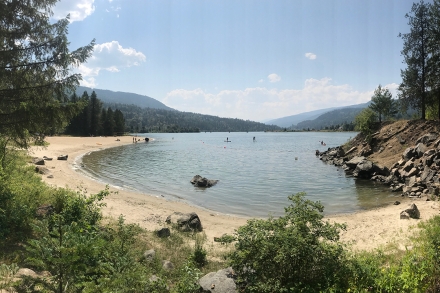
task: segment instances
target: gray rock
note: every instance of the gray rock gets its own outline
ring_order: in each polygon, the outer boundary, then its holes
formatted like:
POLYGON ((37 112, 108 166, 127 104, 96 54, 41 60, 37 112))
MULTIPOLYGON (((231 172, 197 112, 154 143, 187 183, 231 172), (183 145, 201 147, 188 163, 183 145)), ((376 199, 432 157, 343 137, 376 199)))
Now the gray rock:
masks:
POLYGON ((238 292, 236 286, 235 282, 233 278, 235 276, 233 270, 229 266, 229 268, 209 273, 202 277, 199 281, 200 286, 207 292, 228 293, 234 293, 238 292))
POLYGON ((178 212, 174 212, 174 213, 168 216, 166 220, 167 224, 173 224, 177 225, 178 228, 183 231, 202 231, 203 229, 201 222, 197 214, 193 212, 191 213, 186 214, 178 212))
POLYGON ((403 152, 402 157, 405 161, 409 160, 415 156, 415 153, 413 148, 408 148, 403 152))
POLYGON ((353 171, 353 176, 363 178, 371 178, 373 171, 373 164, 371 161, 365 160, 364 160, 356 166, 354 173, 353 171))
POLYGON ((352 169, 355 169, 358 164, 365 160, 365 157, 361 156, 358 156, 354 157, 350 160, 346 162, 345 161, 346 166, 352 169))
POLYGON ((427 182, 431 180, 436 173, 435 171, 430 169, 429 167, 425 166, 423 171, 420 176, 420 180, 423 181, 427 182))
POLYGON ((199 187, 211 187, 217 184, 218 180, 216 180, 208 179, 199 175, 195 175, 190 181, 194 186, 199 187))
POLYGON ((392 187, 391 186, 391 191, 394 192, 404 191, 403 190, 404 184, 398 184, 396 185, 392 187))
POLYGON ((419 143, 419 145, 418 143, 414 149, 415 154, 416 154, 418 158, 419 156, 419 158, 423 156, 424 153, 428 150, 426 146, 422 143, 419 143))
POLYGON ((68 159, 68 155, 61 155, 57 157, 57 160, 67 160, 68 159))
POLYGON ((150 249, 150 250, 145 251, 143 255, 144 259, 148 262, 150 262, 154 260, 155 256, 155 251, 154 249, 150 249))
POLYGON ((163 228, 157 231, 156 232, 157 236, 161 238, 169 237, 170 235, 170 229, 168 228, 163 228))
POLYGON ((40 174, 46 175, 50 173, 50 170, 48 168, 41 166, 36 166, 35 169, 36 172, 40 174))
POLYGON ((413 168, 407 172, 406 175, 408 177, 410 177, 418 174, 419 172, 420 171, 416 168, 413 168))
POLYGON ((406 186, 410 187, 414 187, 416 185, 417 181, 417 180, 416 176, 414 176, 406 178, 405 183, 406 186))
POLYGON ((32 159, 32 163, 36 165, 45 165, 45 162, 43 158, 35 157, 32 159))
POLYGON ((27 276, 27 277, 36 278, 40 276, 34 271, 30 269, 26 268, 20 268, 14 276, 20 278, 27 276))
POLYGON ((410 208, 409 208, 405 210, 400 213, 400 219, 410 219, 408 218, 419 219, 420 217, 420 212, 415 204, 413 204, 415 203, 411 204, 410 208))
POLYGON ((430 144, 438 138, 438 134, 434 133, 429 133, 424 135, 418 139, 417 138, 416 144, 421 143, 426 144, 424 145, 428 145, 430 144))
POLYGON ((162 263, 162 268, 165 270, 169 271, 173 269, 174 269, 174 264, 168 260, 163 260, 162 263))
POLYGON ((400 213, 400 219, 410 219, 410 216, 407 212, 403 211, 400 213))
POLYGON ((403 167, 402 167, 405 172, 407 172, 411 170, 414 166, 414 163, 410 160, 408 161, 407 161, 403 167))

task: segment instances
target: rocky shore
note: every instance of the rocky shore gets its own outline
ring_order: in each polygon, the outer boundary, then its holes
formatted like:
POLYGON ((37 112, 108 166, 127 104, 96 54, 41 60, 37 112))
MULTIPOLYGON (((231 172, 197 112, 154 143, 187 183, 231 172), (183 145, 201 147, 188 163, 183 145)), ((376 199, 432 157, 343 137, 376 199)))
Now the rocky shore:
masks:
POLYGON ((430 121, 398 121, 384 126, 368 139, 361 134, 345 145, 329 149, 323 152, 317 152, 317 156, 326 163, 341 167, 347 174, 362 179, 378 181, 389 186, 393 192, 399 192, 402 197, 417 198, 423 197, 427 200, 438 199, 440 191, 440 139, 438 122, 430 121))

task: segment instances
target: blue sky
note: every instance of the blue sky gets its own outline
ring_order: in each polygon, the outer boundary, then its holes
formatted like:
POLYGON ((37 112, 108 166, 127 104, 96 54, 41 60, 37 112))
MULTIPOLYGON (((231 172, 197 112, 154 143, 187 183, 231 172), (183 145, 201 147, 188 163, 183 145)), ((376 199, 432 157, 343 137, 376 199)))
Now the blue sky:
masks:
POLYGON ((404 68, 401 55, 402 41, 397 34, 410 31, 405 14, 410 12, 413 1, 401 0, 273 0, 269 1, 255 0, 176 0, 61 0, 54 8, 54 19, 65 17, 70 12, 71 18, 68 35, 72 50, 87 44, 95 37, 96 43, 93 55, 87 63, 75 69, 83 74, 83 85, 95 88, 130 92, 150 96, 178 110, 228 117, 262 121, 329 107, 357 104, 370 100, 374 89, 380 84, 390 89, 395 97, 395 90, 401 81, 400 70, 404 68))

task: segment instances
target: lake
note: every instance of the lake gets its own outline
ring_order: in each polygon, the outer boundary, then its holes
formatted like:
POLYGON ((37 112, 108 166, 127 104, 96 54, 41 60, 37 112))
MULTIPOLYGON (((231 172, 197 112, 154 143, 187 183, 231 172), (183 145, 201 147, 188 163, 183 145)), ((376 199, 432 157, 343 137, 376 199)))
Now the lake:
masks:
POLYGON ((307 198, 324 204, 326 214, 347 213, 382 206, 395 201, 395 194, 390 192, 386 186, 366 180, 360 180, 345 175, 344 171, 332 165, 325 164, 315 156, 315 150, 322 150, 343 144, 357 134, 352 132, 297 132, 203 133, 185 133, 137 135, 142 140, 138 143, 89 153, 82 157, 82 172, 98 180, 119 188, 129 189, 175 201, 181 201, 220 213, 257 217, 278 216, 284 214, 284 207, 290 204, 287 196, 300 192, 307 192, 307 198), (215 186, 205 189, 194 187, 189 181, 197 174, 207 178, 220 180, 215 186), (145 136, 151 137, 149 142, 142 141, 145 136), (324 141, 326 146, 321 145, 319 141, 324 141))

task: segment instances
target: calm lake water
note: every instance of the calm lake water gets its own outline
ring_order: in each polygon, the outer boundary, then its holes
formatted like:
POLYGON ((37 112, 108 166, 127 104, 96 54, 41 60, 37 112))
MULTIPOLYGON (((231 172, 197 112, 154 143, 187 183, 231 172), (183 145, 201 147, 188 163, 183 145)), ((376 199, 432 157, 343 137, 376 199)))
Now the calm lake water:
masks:
POLYGON ((138 143, 85 154, 81 161, 85 166, 81 170, 96 179, 120 188, 129 189, 177 201, 182 201, 214 211, 222 213, 256 217, 279 216, 290 203, 287 196, 304 191, 309 199, 315 201, 319 200, 325 205, 325 214, 346 213, 382 206, 395 201, 395 194, 390 192, 386 186, 346 176, 343 171, 334 166, 325 164, 315 156, 315 149, 323 150, 343 144, 357 133, 327 133, 317 132, 271 133, 255 132, 253 133, 205 133, 183 134, 152 134, 142 135, 152 138, 148 143, 142 141, 138 143), (195 188, 189 181, 197 174, 212 179, 219 179, 218 184, 211 188, 205 189, 195 188), (327 146, 320 146, 321 139, 327 146), (227 137, 231 142, 225 142, 227 137))

